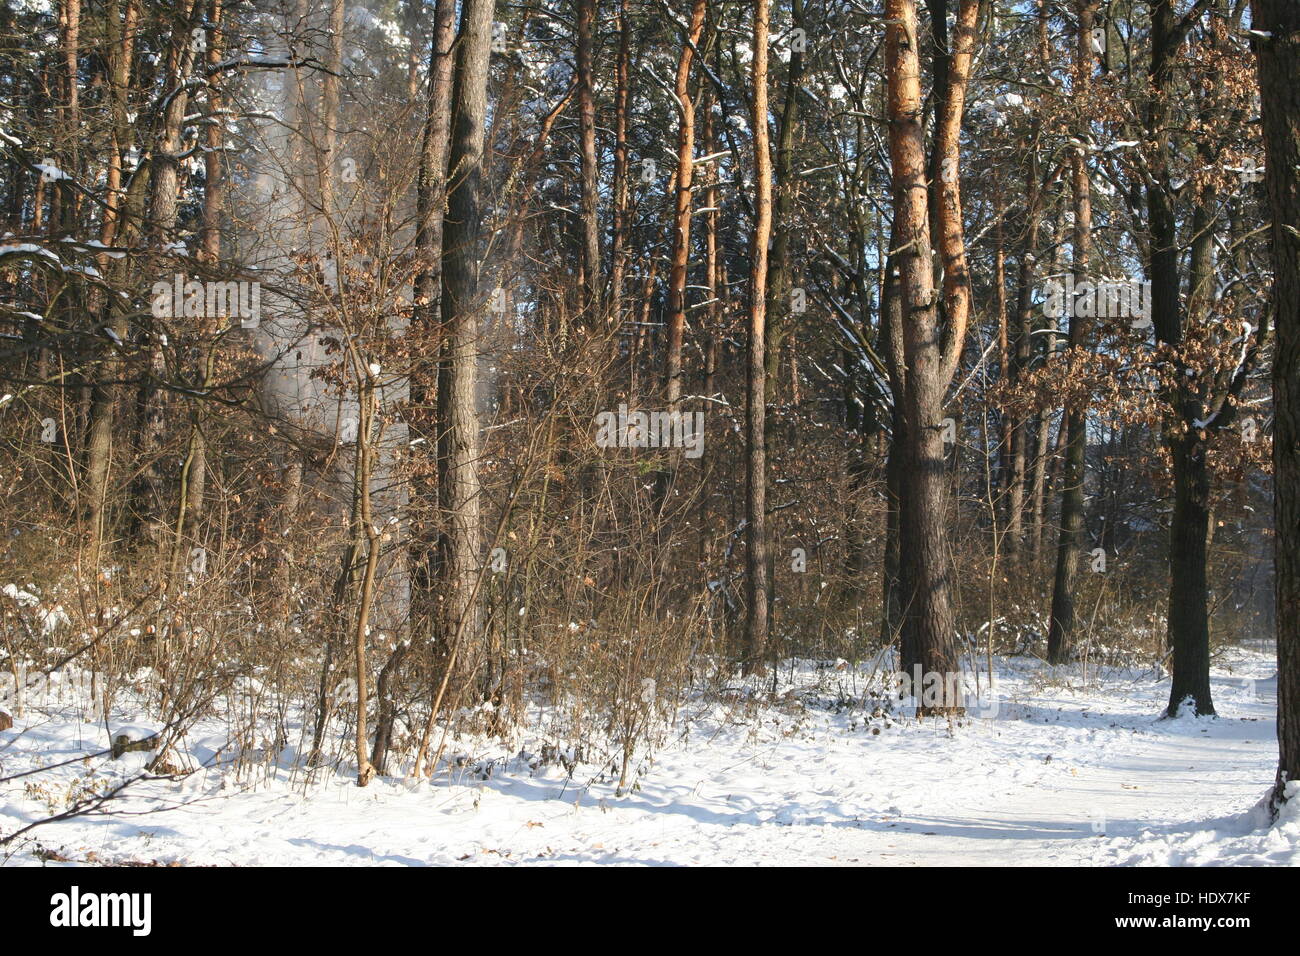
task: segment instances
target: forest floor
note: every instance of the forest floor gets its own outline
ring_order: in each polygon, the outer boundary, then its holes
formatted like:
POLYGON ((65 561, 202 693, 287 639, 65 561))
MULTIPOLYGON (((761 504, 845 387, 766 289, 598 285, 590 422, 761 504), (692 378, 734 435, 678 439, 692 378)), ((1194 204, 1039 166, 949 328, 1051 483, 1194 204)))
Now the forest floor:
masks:
MULTIPOLYGON (((0 864, 133 862, 194 865, 497 864, 671 864, 1102 865, 1235 864, 1300 865, 1300 799, 1269 829, 1258 806, 1274 775, 1276 667, 1271 646, 1226 648, 1214 659, 1213 690, 1219 716, 1160 719, 1169 679, 1132 669, 1050 669, 1031 657, 999 660, 996 696, 960 724, 869 713, 858 697, 866 674, 848 665, 783 667, 779 702, 758 707, 741 694, 690 701, 676 713, 629 794, 618 796, 608 756, 569 764, 541 758, 566 747, 556 734, 522 733, 513 741, 461 739, 449 745, 452 769, 429 782, 391 777, 359 790, 343 767, 308 784, 287 751, 250 771, 214 765, 184 779, 137 782, 95 813, 37 827, 0 850, 0 864)), ((71 760, 68 765, 0 784, 0 838, 65 807, 69 798, 140 771, 147 754, 77 759, 106 747, 103 724, 84 723, 74 708, 30 707, 0 739, 0 777, 71 760)), ((186 740, 188 758, 214 763, 227 731, 215 725, 196 727, 186 740)))

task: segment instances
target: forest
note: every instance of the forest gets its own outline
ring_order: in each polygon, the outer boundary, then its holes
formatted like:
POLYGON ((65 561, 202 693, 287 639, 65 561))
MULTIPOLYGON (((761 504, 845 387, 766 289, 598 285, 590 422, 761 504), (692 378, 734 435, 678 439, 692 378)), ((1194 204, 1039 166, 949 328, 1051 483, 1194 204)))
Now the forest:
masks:
POLYGON ((843 863, 1300 864, 1300 3, 1277 0, 1 0, 0 22, 0 864, 470 862, 843 863), (1050 812, 1079 831, 1074 841, 1024 823, 1050 812), (1029 831, 1019 842, 974 819, 975 808, 1029 831))

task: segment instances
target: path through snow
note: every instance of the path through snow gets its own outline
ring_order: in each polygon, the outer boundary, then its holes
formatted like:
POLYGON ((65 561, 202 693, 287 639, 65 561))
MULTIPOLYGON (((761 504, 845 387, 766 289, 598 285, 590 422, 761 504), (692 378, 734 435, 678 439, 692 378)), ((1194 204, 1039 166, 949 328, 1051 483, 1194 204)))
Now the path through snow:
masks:
MULTIPOLYGON (((1275 766, 1275 666, 1269 648, 1229 650, 1215 667, 1214 692, 1220 718, 1158 719, 1169 683, 1130 673, 1112 673, 1075 691, 1036 662, 1005 663, 996 717, 972 720, 950 732, 946 724, 870 719, 858 709, 826 706, 851 687, 851 673, 799 671, 793 683, 799 703, 764 710, 760 729, 732 718, 721 704, 697 704, 680 715, 677 736, 644 768, 637 791, 620 798, 592 765, 580 764, 571 779, 556 765, 531 771, 514 750, 503 750, 490 778, 429 785, 389 778, 360 791, 342 773, 305 796, 286 771, 254 789, 243 789, 227 774, 196 775, 181 784, 154 783, 120 809, 160 811, 146 816, 110 816, 55 824, 33 832, 41 845, 73 860, 150 860, 226 864, 371 864, 480 863, 1046 865, 1206 863, 1300 864, 1300 811, 1269 830, 1248 813, 1270 784, 1275 766)), ((65 759, 95 737, 95 728, 32 714, 0 738, 6 773, 38 759, 65 759)), ((47 808, 21 785, 0 784, 0 833, 40 816, 47 808)), ((9 863, 37 862, 30 843, 9 863)))

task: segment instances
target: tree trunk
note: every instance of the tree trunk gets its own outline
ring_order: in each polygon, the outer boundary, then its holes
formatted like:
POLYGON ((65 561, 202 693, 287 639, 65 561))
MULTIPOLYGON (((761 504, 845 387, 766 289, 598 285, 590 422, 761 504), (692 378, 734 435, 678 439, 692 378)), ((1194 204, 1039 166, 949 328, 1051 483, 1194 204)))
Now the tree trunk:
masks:
POLYGON ((676 76, 675 93, 679 115, 676 181, 674 196, 674 213, 668 294, 668 321, 665 363, 665 394, 669 409, 675 409, 681 395, 682 383, 682 350, 685 321, 687 272, 690 252, 694 145, 694 105, 691 98, 689 81, 694 52, 702 34, 708 0, 694 0, 687 42, 683 43, 676 76))
MULTIPOLYGON (((79 177, 81 173, 78 144, 82 132, 79 99, 79 60, 81 0, 64 0, 61 16, 64 28, 63 51, 65 59, 63 132, 65 137, 63 168, 74 177, 79 177)), ((62 220, 61 227, 70 232, 76 230, 80 196, 70 181, 60 181, 59 189, 62 220)))
MULTIPOLYGON (((1067 407, 1064 425, 1067 431, 1058 545, 1048 639, 1048 662, 1053 665, 1067 662, 1072 656, 1076 625, 1075 593, 1083 543, 1087 437, 1087 402, 1077 399, 1067 407)), ((1091 194, 1086 143, 1089 137, 1084 129, 1072 157, 1072 186, 1074 210, 1073 246, 1073 270, 1076 287, 1087 280, 1088 261, 1092 238, 1091 194)), ((1092 32, 1097 3, 1093 0, 1080 0, 1076 5, 1077 17, 1075 75, 1076 101, 1086 110, 1092 71, 1092 32)), ((1071 350, 1085 350, 1090 323, 1070 302, 1069 345, 1071 350)))
MULTIPOLYGON (((1032 551, 1034 566, 1038 568, 1045 540, 1047 507, 1047 497, 1052 485, 1053 463, 1067 433, 1064 416, 1054 440, 1051 431, 1050 413, 1044 409, 1035 415, 1034 455, 1032 461, 1030 486, 1032 522, 1032 551)), ((1051 269, 1051 274, 1059 274, 1064 266, 1060 241, 1065 229, 1066 204, 1062 203, 1054 224, 1051 247, 1055 249, 1051 269)), ((1041 354, 1043 363, 1053 360, 1056 352, 1057 337, 1052 323, 1042 336, 1041 354)))
MULTIPOLYGON (((1172 717, 1189 697, 1199 714, 1214 714, 1209 675, 1208 581, 1209 481, 1206 458, 1206 434, 1195 422, 1204 414, 1199 383, 1178 369, 1178 383, 1165 390, 1166 416, 1164 439, 1171 456, 1174 476, 1174 506, 1171 522, 1168 558, 1170 576, 1167 634, 1172 653, 1172 681, 1167 713, 1172 717)), ((1169 151, 1169 102, 1174 93, 1175 68, 1191 19, 1177 19, 1172 0, 1157 0, 1152 4, 1148 123, 1153 139, 1147 192, 1150 229, 1151 316, 1157 341, 1179 348, 1204 296, 1212 268, 1213 220, 1203 202, 1195 212, 1191 285, 1193 304, 1182 306, 1175 194, 1167 159, 1169 151)))
MULTIPOLYGON (((365 561, 356 601, 357 607, 352 636, 356 689, 354 736, 354 754, 357 764, 357 786, 366 787, 377 771, 369 759, 367 726, 369 691, 367 660, 367 642, 370 614, 373 607, 380 547, 379 534, 373 517, 371 485, 374 469, 375 439, 378 398, 376 383, 363 364, 355 349, 352 349, 352 362, 358 386, 358 424, 353 469, 352 540, 355 546, 349 549, 346 561, 355 562, 364 548, 365 561)), ((349 577, 353 576, 353 567, 345 570, 349 577)))
MULTIPOLYGON (((995 517, 1000 511, 1004 516, 1003 528, 993 528, 995 545, 1013 555, 1018 549, 1019 521, 1018 505, 1013 503, 1011 491, 1015 472, 1013 447, 1015 430, 1009 410, 1003 405, 998 411, 999 424, 998 481, 999 494, 1002 499, 1001 509, 993 505, 992 513, 995 517)), ((1003 224, 1004 210, 1000 210, 996 228, 995 275, 995 310, 998 320, 999 342, 999 375, 1004 383, 1010 383, 1014 377, 1014 337, 1011 333, 1006 288, 1006 256, 1003 224)))
POLYGON ((613 217, 610 292, 611 314, 615 323, 621 323, 624 279, 626 267, 626 244, 628 192, 628 112, 630 92, 630 32, 627 20, 627 0, 619 0, 618 25, 619 37, 615 101, 615 143, 613 189, 613 217))
POLYGON ((903 354, 906 371, 903 410, 905 421, 903 472, 908 485, 900 514, 900 571, 907 590, 902 596, 902 663, 904 671, 930 689, 936 681, 938 693, 916 689, 919 715, 960 713, 952 678, 959 673, 951 595, 952 580, 947 545, 947 503, 942 426, 945 392, 958 365, 971 298, 963 242, 958 162, 959 133, 979 7, 978 0, 963 0, 957 14, 956 43, 943 68, 941 106, 935 126, 933 161, 942 174, 931 184, 927 173, 915 0, 889 0, 887 7, 886 58, 889 133, 903 325, 903 354), (942 295, 946 325, 940 321, 931 250, 931 228, 944 266, 942 295), (930 223, 931 204, 938 220, 930 223))
POLYGON ((480 441, 476 402, 479 315, 482 308, 479 292, 480 185, 483 172, 493 0, 464 0, 458 39, 452 110, 448 194, 442 265, 442 315, 446 338, 446 403, 439 409, 446 438, 445 482, 440 485, 445 519, 449 525, 447 557, 443 575, 444 636, 473 647, 479 643, 480 622, 475 592, 480 566, 480 485, 478 471, 480 441))
MULTIPOLYGON (((133 195, 121 192, 122 155, 130 135, 127 107, 127 97, 138 11, 136 0, 128 0, 120 21, 116 3, 111 3, 106 12, 109 66, 107 74, 112 122, 112 146, 100 240, 106 246, 113 246, 124 233, 133 235, 138 227, 140 206, 148 176, 138 174, 132 181, 133 195)), ((117 401, 121 387, 111 383, 120 376, 121 363, 111 346, 104 346, 105 357, 91 389, 86 455, 85 482, 88 497, 87 518, 87 551, 96 573, 103 555, 107 516, 107 498, 117 401)), ((128 332, 128 322, 113 298, 102 298, 106 315, 119 339, 125 342, 128 332)), ((113 268, 112 261, 105 255, 99 262, 104 275, 123 272, 124 265, 113 268)))
MULTIPOLYGON (((782 346, 791 324, 789 243, 798 181, 794 174, 794 150, 799 121, 799 102, 804 71, 804 52, 797 47, 791 49, 779 128, 775 171, 775 192, 773 216, 773 229, 767 283, 768 306, 766 372, 768 380, 774 384, 779 381, 779 359, 782 346)), ((804 29, 804 8, 802 0, 791 0, 792 28, 804 29)), ((774 393, 771 400, 779 401, 774 393)))
POLYGON ((1257 58, 1266 159, 1265 182, 1273 216, 1272 237, 1276 339, 1273 372, 1275 420, 1274 442, 1276 619, 1278 662, 1278 732, 1280 760, 1273 798, 1275 808, 1296 792, 1288 783, 1300 779, 1300 7, 1290 0, 1253 0, 1253 43, 1257 58))
POLYGON ((747 457, 747 617, 745 665, 746 673, 762 673, 768 635, 768 553, 766 508, 765 393, 765 332, 767 305, 768 246, 772 223, 772 171, 767 121, 768 115, 767 77, 769 17, 768 0, 754 0, 752 77, 753 95, 755 222, 750 245, 751 273, 746 417, 747 457))
POLYGON ((592 61, 592 26, 597 12, 597 0, 576 0, 577 46, 576 55, 577 77, 577 95, 580 124, 581 154, 581 216, 583 228, 583 245, 584 307, 590 318, 598 310, 602 284, 599 216, 598 212, 599 178, 595 130, 596 118, 593 90, 592 61))
MULTIPOLYGON (((904 458, 906 447, 906 421, 903 413, 906 389, 906 368, 902 343, 903 308, 895 255, 887 255, 885 266, 885 278, 881 285, 880 339, 889 376, 891 395, 891 425, 886 464, 886 531, 882 564, 881 642, 887 646, 902 639, 902 595, 907 591, 902 576, 900 548, 900 521, 908 483, 903 478, 904 458)), ((896 248, 901 231, 896 228, 890 238, 892 248, 896 248)), ((899 655, 900 667, 903 659, 916 656, 911 651, 899 655)))
MULTIPOLYGON (((192 42, 192 25, 198 21, 199 0, 187 0, 174 22, 166 69, 169 95, 155 134, 152 157, 148 226, 150 242, 155 251, 161 251, 170 240, 176 225, 179 207, 180 158, 183 126, 189 102, 188 83, 195 52, 192 42)), ((162 341, 164 330, 151 325, 146 349, 148 368, 144 373, 137 397, 137 406, 140 434, 140 469, 134 496, 137 535, 159 545, 164 538, 166 492, 161 462, 166 432, 165 396, 157 381, 166 374, 162 341)))
MULTIPOLYGON (((218 75, 213 73, 206 86, 207 109, 215 121, 206 124, 204 160, 204 196, 200 237, 201 259, 209 269, 217 269, 221 256, 221 217, 225 199, 225 183, 222 156, 224 126, 214 118, 220 116, 225 102, 218 85, 218 75)), ((184 505, 191 521, 197 522, 204 514, 207 486, 207 442, 203 422, 203 402, 195 402, 190 437, 190 460, 188 464, 187 497, 184 505)), ((208 21, 211 29, 204 60, 208 68, 213 68, 221 62, 222 44, 221 24, 223 12, 222 0, 209 0, 208 21)), ((207 347, 208 357, 204 362, 203 382, 206 389, 210 384, 211 346, 207 347)), ((205 333, 209 337, 215 333, 215 324, 210 321, 205 333)))
POLYGON ((422 138, 420 166, 417 183, 417 220, 416 251, 421 266, 415 280, 416 300, 414 321, 427 353, 412 364, 410 391, 410 425, 421 443, 412 445, 412 521, 410 555, 413 579, 412 637, 432 638, 434 613, 433 590, 438 574, 437 561, 439 534, 437 460, 443 439, 437 418, 439 357, 444 345, 443 330, 439 327, 442 265, 453 66, 453 46, 456 28, 454 0, 437 0, 434 15, 427 111, 422 138))
MULTIPOLYGON (((1034 316, 1033 293, 1039 220, 1042 210, 1042 191, 1039 186, 1038 139, 1038 124, 1035 120, 1026 175, 1026 213, 1020 241, 1016 301, 1016 321, 1011 334, 1009 379, 1013 384, 1029 369, 1033 350, 1033 324, 1034 316)), ((1031 431, 1024 416, 1014 416, 1011 425, 1010 472, 1007 479, 1007 519, 1008 553, 1015 555, 1019 550, 1023 539, 1029 457, 1026 451, 1031 431)))

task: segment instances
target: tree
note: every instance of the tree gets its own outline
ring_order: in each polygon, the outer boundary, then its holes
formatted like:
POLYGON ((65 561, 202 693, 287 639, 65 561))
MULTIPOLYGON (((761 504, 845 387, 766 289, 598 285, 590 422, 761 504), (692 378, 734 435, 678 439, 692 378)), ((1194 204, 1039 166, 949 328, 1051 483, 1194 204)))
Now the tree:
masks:
POLYGON ((1254 0, 1252 42, 1256 54, 1266 153, 1265 180, 1273 217, 1272 230, 1275 344, 1273 382, 1276 419, 1274 442, 1274 496, 1278 677, 1278 732, 1280 759, 1272 801, 1275 809, 1296 793, 1289 783, 1300 779, 1300 7, 1285 0, 1254 0))
POLYGON ((448 167, 448 197, 442 257, 442 322, 447 342, 439 393, 440 415, 447 443, 440 486, 443 515, 449 529, 443 581, 444 632, 449 654, 454 655, 462 643, 473 645, 479 640, 480 622, 476 597, 478 576, 481 572, 480 535, 479 427, 476 394, 482 300, 478 279, 482 181, 487 113, 487 92, 494 0, 467 0, 463 3, 457 44, 448 167))
MULTIPOLYGON (((1076 625, 1074 599, 1083 536, 1084 498, 1088 420, 1087 404, 1076 400, 1066 409, 1066 458, 1060 510, 1060 526, 1049 630, 1048 659, 1051 664, 1063 663, 1071 657, 1073 633, 1076 625)), ((1093 26, 1097 3, 1092 0, 1080 0, 1076 4, 1075 98, 1082 117, 1072 149, 1071 170, 1074 221, 1072 243, 1075 286, 1088 281, 1088 261, 1092 238, 1091 186, 1087 147, 1090 137, 1087 119, 1093 62, 1093 26)), ((1069 348, 1080 351, 1086 348, 1089 322, 1082 309, 1072 302, 1069 309, 1069 348)))
POLYGON ((601 268, 601 239, 598 206, 599 195, 596 134, 596 112, 593 93, 592 28, 597 12, 598 0, 576 0, 577 44, 576 54, 578 107, 580 122, 582 187, 581 192, 581 215, 583 231, 583 271, 585 287, 584 307, 589 313, 598 309, 603 283, 601 268))
POLYGON ((703 31, 708 4, 707 0, 693 0, 690 22, 683 36, 673 93, 678 116, 677 153, 668 298, 668 322, 665 367, 666 402, 671 409, 676 409, 682 393, 682 347, 685 326, 687 271, 690 256, 695 128, 695 106, 690 87, 692 65, 703 31))
POLYGON ((748 672, 761 671, 768 635, 768 577, 765 430, 766 338, 768 250, 772 227, 772 170, 768 129, 768 107, 767 84, 769 17, 768 0, 756 0, 753 18, 753 54, 751 73, 753 89, 752 127, 754 132, 755 221, 750 243, 750 302, 747 350, 746 440, 747 462, 746 468, 747 606, 745 663, 748 672))
MULTIPOLYGON (((886 58, 889 134, 895 220, 893 253, 899 261, 905 386, 903 395, 904 467, 908 488, 901 501, 899 540, 902 615, 901 669, 947 686, 948 676, 959 672, 951 597, 952 581, 945 529, 948 496, 944 473, 943 409, 945 393, 960 359, 970 306, 970 286, 964 248, 959 169, 959 139, 980 4, 975 0, 961 0, 951 52, 943 42, 938 51, 935 136, 929 165, 926 161, 916 10, 914 0, 890 0, 887 5, 886 58), (932 247, 937 251, 943 272, 942 290, 935 289, 932 247)), ((945 694, 942 703, 921 706, 921 713, 953 713, 961 708, 945 694)), ((942 0, 930 6, 935 31, 946 21, 946 4, 942 0)))
MULTIPOLYGON (((1215 232, 1219 228, 1215 187, 1210 181, 1197 187, 1191 219, 1190 266, 1184 303, 1178 224, 1178 198, 1189 191, 1176 186, 1169 159, 1179 145, 1175 109, 1178 76, 1189 60, 1182 50, 1191 31, 1206 12, 1220 6, 1215 0, 1198 0, 1180 17, 1172 0, 1157 0, 1152 4, 1147 123, 1151 139, 1145 188, 1150 225, 1151 317, 1157 342, 1166 349, 1174 371, 1162 390, 1166 409, 1164 439, 1173 470, 1174 496, 1168 552, 1169 574, 1168 642, 1172 652, 1172 678, 1167 713, 1173 717, 1189 699, 1199 714, 1215 713, 1210 687, 1208 545, 1211 528, 1211 477, 1209 459, 1214 436, 1235 421, 1234 403, 1243 388, 1268 324, 1244 332, 1247 347, 1224 368, 1195 354, 1212 313, 1215 232)), ((1196 145, 1196 158, 1206 167, 1217 162, 1217 150, 1203 138, 1196 145)), ((1212 125, 1206 108, 1197 119, 1212 125)))
MULTIPOLYGON (((412 570, 411 628, 413 636, 424 637, 433 647, 442 622, 436 621, 435 590, 442 570, 438 559, 446 539, 437 532, 440 527, 438 470, 446 457, 446 434, 438 422, 439 378, 445 346, 440 327, 441 280, 449 146, 456 23, 454 0, 438 0, 434 11, 427 98, 417 184, 417 228, 415 244, 420 267, 415 280, 414 326, 427 340, 436 343, 433 360, 412 361, 410 396, 412 427, 417 439, 412 470, 412 530, 410 546, 412 570)), ((373 762, 382 770, 382 751, 373 762)))

